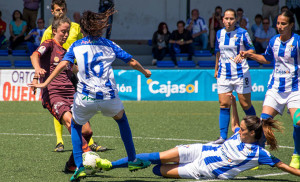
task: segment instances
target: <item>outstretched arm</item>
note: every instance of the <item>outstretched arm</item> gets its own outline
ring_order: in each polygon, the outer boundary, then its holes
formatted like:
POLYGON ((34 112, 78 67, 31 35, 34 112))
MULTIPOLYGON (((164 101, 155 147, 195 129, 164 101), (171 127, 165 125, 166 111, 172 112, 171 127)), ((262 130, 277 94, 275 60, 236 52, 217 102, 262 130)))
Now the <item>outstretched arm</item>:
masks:
POLYGON ((30 83, 32 84, 28 84, 29 87, 38 88, 44 88, 58 75, 64 70, 69 63, 68 61, 61 61, 54 70, 51 74, 46 80, 44 83, 36 84, 30 83))
POLYGON ((266 58, 262 55, 253 53, 254 52, 246 51, 241 51, 240 54, 241 56, 249 58, 258 62, 262 64, 270 64, 271 62, 265 59, 266 58))
POLYGON ((291 167, 288 165, 280 161, 281 162, 276 163, 275 165, 278 169, 282 169, 281 170, 297 176, 300 176, 300 170, 295 168, 291 167))
POLYGON ((232 116, 231 127, 231 128, 234 133, 236 131, 234 130, 238 127, 240 127, 239 122, 239 118, 237 110, 236 101, 236 100, 235 96, 231 93, 227 95, 231 98, 232 116))
POLYGON ((147 69, 144 69, 142 65, 136 60, 132 58, 127 64, 133 68, 134 69, 139 71, 143 74, 144 74, 146 78, 149 78, 151 75, 151 71, 147 69))

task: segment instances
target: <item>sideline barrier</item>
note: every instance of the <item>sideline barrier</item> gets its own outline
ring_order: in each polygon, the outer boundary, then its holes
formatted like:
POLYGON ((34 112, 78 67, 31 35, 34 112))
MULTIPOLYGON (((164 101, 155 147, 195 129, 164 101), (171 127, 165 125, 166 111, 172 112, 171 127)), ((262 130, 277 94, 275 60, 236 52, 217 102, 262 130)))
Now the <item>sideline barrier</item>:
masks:
MULTIPOLYGON (((214 70, 210 69, 194 69, 190 70, 187 69, 183 70, 151 70, 152 74, 151 78, 146 78, 136 70, 114 70, 115 77, 121 100, 135 100, 160 101, 158 100, 167 101, 217 101, 218 99, 216 79, 214 77, 214 70)), ((34 74, 34 69, 23 69, 21 70, 0 70, 0 101, 35 101, 40 100, 40 90, 38 89, 36 95, 33 95, 31 90, 26 84, 32 81, 34 74)), ((263 100, 267 89, 267 83, 272 70, 270 69, 250 69, 250 71, 252 82, 252 100, 263 100)))

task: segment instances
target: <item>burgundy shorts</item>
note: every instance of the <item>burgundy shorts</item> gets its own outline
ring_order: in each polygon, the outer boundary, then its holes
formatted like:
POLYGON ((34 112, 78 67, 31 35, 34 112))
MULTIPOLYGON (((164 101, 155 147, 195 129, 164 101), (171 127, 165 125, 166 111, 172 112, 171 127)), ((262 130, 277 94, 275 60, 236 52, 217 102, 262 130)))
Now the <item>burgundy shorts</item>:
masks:
POLYGON ((69 111, 70 112, 71 112, 71 108, 73 104, 73 97, 68 98, 64 97, 56 97, 49 99, 51 98, 45 99, 43 101, 43 106, 48 109, 51 114, 61 123, 63 122, 61 121, 64 113, 69 111))

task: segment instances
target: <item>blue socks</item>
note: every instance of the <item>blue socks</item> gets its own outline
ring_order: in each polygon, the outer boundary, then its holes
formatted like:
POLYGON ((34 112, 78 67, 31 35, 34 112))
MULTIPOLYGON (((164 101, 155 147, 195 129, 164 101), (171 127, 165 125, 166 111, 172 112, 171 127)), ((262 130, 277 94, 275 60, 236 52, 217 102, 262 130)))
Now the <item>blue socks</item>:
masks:
POLYGON ((261 113, 261 115, 260 119, 264 119, 273 118, 273 116, 265 113, 261 113))
POLYGON ((248 110, 244 110, 245 114, 247 115, 251 115, 256 116, 256 112, 252 104, 251 106, 248 110))
POLYGON ((156 165, 155 167, 154 165, 153 172, 154 174, 158 176, 162 176, 162 175, 160 171, 161 165, 156 165))
POLYGON ((78 125, 74 123, 73 119, 72 118, 71 125, 71 137, 73 148, 73 154, 75 163, 78 168, 82 167, 83 165, 82 156, 83 152, 82 147, 82 125, 78 125))
POLYGON ((121 119, 116 121, 118 124, 120 132, 121 137, 125 147, 127 153, 128 159, 128 161, 134 161, 136 158, 136 154, 134 144, 133 142, 131 130, 125 112, 124 113, 121 119))
POLYGON ((220 108, 219 122, 220 132, 220 136, 224 139, 226 140, 227 139, 228 129, 229 124, 230 120, 230 108, 220 108))
POLYGON ((294 125, 293 137, 294 141, 295 151, 294 149, 294 154, 300 154, 300 126, 296 126, 294 125))
MULTIPOLYGON (((159 153, 160 152, 156 152, 152 153, 144 153, 138 154, 137 153, 136 158, 140 158, 138 159, 149 161, 153 164, 161 164, 159 153)), ((128 157, 126 157, 121 159, 120 159, 116 161, 113 161, 112 164, 112 168, 121 168, 128 167, 128 157)))

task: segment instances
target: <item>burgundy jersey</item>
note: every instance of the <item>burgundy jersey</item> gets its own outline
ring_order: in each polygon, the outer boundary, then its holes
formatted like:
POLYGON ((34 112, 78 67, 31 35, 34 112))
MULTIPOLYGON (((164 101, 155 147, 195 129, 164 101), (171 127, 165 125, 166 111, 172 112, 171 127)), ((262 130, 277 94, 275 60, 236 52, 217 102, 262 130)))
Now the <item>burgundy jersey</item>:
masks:
MULTIPOLYGON (((42 83, 45 81, 54 70, 59 63, 62 59, 63 58, 66 51, 55 39, 50 39, 45 41, 36 49, 35 53, 39 54, 40 58, 40 67, 46 70, 46 72, 45 77, 41 78, 40 81, 42 83)), ((51 99, 55 97, 67 97, 73 99, 73 94, 75 93, 75 89, 71 81, 70 80, 72 74, 72 70, 70 64, 67 68, 63 71, 54 79, 52 81, 47 87, 42 90, 42 96, 43 100, 47 99, 47 98, 51 99)))

